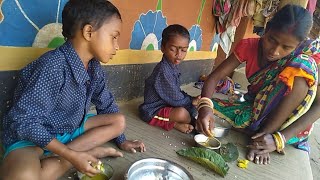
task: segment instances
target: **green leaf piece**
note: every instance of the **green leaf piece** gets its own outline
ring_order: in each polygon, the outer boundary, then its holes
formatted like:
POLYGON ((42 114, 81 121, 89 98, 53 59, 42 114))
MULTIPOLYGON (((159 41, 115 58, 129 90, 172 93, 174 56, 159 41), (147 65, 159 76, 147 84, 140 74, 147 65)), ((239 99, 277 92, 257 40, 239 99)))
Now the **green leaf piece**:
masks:
POLYGON ((183 156, 192 160, 202 165, 211 169, 223 177, 225 177, 229 169, 229 167, 221 156, 217 153, 213 151, 208 149, 195 147, 191 147, 191 148, 182 149, 177 151, 176 153, 179 155, 183 156))
POLYGON ((239 155, 239 152, 236 146, 232 143, 228 143, 226 144, 222 144, 219 150, 219 153, 226 162, 232 162, 238 159, 239 155))

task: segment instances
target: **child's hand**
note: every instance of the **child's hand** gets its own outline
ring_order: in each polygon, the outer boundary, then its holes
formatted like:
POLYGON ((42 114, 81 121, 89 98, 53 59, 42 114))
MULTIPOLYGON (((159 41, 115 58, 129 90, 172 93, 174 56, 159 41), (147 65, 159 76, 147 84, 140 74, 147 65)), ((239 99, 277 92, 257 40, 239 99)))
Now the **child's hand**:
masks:
POLYGON ((101 172, 92 166, 91 164, 95 164, 98 163, 99 160, 94 157, 86 152, 79 152, 73 151, 73 153, 71 155, 68 159, 70 162, 76 169, 82 173, 87 175, 91 177, 99 173, 101 172))
POLYGON ((198 102, 201 98, 201 96, 199 95, 195 97, 193 97, 192 102, 193 105, 196 106, 198 105, 198 102))
POLYGON ((140 152, 144 152, 146 151, 145 144, 144 146, 143 142, 137 140, 131 141, 132 140, 127 140, 121 144, 120 145, 119 147, 123 150, 134 153, 136 153, 136 149, 140 149, 140 152))

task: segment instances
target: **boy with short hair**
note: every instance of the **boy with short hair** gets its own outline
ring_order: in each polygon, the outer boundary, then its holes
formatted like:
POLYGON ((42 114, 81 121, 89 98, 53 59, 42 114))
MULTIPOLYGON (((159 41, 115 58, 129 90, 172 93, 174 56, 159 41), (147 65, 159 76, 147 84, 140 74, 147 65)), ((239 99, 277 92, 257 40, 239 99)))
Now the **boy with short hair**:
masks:
POLYGON ((110 156, 123 156, 113 148, 98 147, 113 138, 120 148, 127 151, 135 151, 134 148, 140 148, 141 152, 145 151, 144 144, 139 141, 127 141, 123 133, 125 126, 125 117, 119 113, 119 109, 105 83, 105 74, 100 62, 107 63, 116 53, 119 48, 118 43, 122 23, 119 11, 113 4, 105 0, 70 0, 65 6, 62 14, 63 34, 67 40, 65 44, 58 48, 48 52, 21 70, 20 78, 15 92, 13 106, 4 119, 3 125, 4 133, 2 138, 6 152, 2 168, 3 179, 57 179, 73 166, 78 170, 90 176, 96 175, 99 171, 91 166, 91 163, 96 163, 99 158, 110 156), (91 103, 95 104, 98 116, 86 116, 91 103), (39 158, 44 154, 50 151, 58 156, 41 159, 39 158))
POLYGON ((184 27, 177 24, 173 24, 164 29, 162 36, 161 50, 163 54, 162 60, 157 64, 152 73, 145 81, 144 99, 144 103, 139 106, 140 115, 142 119, 151 125, 160 127, 166 130, 170 130, 174 128, 184 133, 189 133, 195 128, 190 124, 192 120, 194 120, 197 112, 194 106, 197 102, 198 97, 192 97, 180 89, 180 71, 177 67, 185 57, 189 46, 190 36, 188 30, 184 27))

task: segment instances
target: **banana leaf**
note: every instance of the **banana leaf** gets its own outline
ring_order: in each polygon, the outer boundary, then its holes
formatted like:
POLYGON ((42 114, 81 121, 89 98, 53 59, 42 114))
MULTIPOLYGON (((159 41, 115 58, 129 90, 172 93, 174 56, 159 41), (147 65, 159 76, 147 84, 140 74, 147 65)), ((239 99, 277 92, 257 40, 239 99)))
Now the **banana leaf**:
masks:
POLYGON ((211 169, 223 177, 225 177, 229 169, 229 167, 221 156, 217 153, 213 151, 208 149, 195 147, 191 147, 191 148, 182 149, 177 151, 176 153, 179 155, 183 156, 192 160, 202 165, 211 169))
POLYGON ((226 162, 231 162, 237 160, 239 156, 239 152, 236 146, 232 143, 228 143, 226 144, 222 144, 219 150, 219 153, 226 162))

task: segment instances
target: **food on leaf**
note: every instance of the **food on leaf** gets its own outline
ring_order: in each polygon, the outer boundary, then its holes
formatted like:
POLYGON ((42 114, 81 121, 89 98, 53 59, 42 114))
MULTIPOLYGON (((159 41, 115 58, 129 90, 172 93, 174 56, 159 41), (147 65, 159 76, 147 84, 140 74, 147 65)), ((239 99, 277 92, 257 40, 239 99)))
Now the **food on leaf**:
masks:
POLYGON ((211 169, 220 175, 224 177, 227 173, 229 169, 229 167, 221 156, 217 153, 213 151, 208 149, 195 147, 191 147, 191 148, 182 149, 177 151, 177 154, 188 158, 202 165, 211 169))

